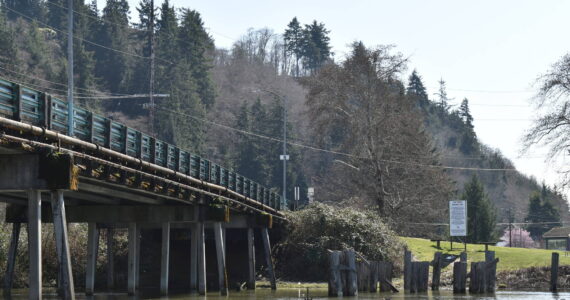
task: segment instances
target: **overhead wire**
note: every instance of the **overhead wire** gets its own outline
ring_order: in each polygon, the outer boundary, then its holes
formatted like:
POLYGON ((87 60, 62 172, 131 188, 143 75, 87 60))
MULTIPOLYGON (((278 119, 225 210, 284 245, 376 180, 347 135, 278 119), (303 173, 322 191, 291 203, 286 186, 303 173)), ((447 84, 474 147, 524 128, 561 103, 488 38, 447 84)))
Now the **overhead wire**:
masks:
MULTIPOLYGON (((379 161, 390 163, 415 166, 420 167, 444 169, 462 170, 479 171, 518 171, 513 168, 483 168, 461 167, 438 165, 425 164, 421 163, 397 161, 395 160, 379 159, 379 161)), ((260 138, 282 143, 284 140, 267 136, 236 128, 191 115, 164 108, 157 106, 156 109, 180 115, 194 119, 201 122, 207 123, 241 133, 260 138)), ((313 146, 287 141, 287 144, 307 149, 350 157, 361 159, 369 159, 369 158, 332 150, 325 149, 313 146)))

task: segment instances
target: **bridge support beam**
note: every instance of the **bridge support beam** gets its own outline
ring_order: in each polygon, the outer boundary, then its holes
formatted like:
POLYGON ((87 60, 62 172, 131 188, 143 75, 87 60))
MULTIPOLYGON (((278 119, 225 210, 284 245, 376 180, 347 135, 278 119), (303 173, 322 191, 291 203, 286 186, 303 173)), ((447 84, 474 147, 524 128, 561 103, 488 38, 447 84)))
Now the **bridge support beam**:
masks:
POLYGON ((6 271, 4 279, 4 295, 6 298, 10 298, 12 286, 13 286, 13 281, 17 252, 21 227, 21 223, 13 223, 11 239, 8 254, 6 271))
POLYGON ((206 294, 206 258, 205 239, 204 230, 205 226, 204 222, 200 222, 197 224, 198 248, 197 252, 198 256, 198 271, 197 269, 198 277, 198 292, 201 296, 206 294))
POLYGON ((191 257, 191 278, 190 287, 191 291, 197 291, 198 283, 198 245, 199 243, 198 224, 192 224, 191 229, 191 247, 190 251, 191 257))
POLYGON ((114 229, 112 228, 108 228, 107 231, 107 288, 110 289, 114 289, 115 285, 114 270, 114 229))
POLYGON ((51 193, 51 202, 53 218, 53 223, 55 235, 59 266, 59 273, 61 277, 61 291, 64 299, 75 299, 74 283, 73 278, 68 240, 67 223, 63 190, 59 190, 51 193))
POLYGON ((137 235, 138 231, 137 227, 138 227, 136 223, 129 223, 128 234, 128 285, 127 289, 129 295, 134 295, 136 292, 136 278, 138 274, 136 273, 138 269, 137 266, 138 261, 137 256, 137 242, 138 238, 137 235))
POLYGON ((41 192, 38 190, 30 190, 28 193, 28 234, 29 256, 29 300, 42 300, 42 268, 41 261, 42 263, 41 246, 41 192))
POLYGON ((168 295, 169 273, 169 265, 170 243, 170 223, 166 222, 162 224, 162 239, 161 262, 161 274, 160 289, 162 295, 168 295))
POLYGON ((271 254, 271 249, 269 237, 268 230, 267 228, 262 228, 261 231, 261 237, 263 242, 266 261, 268 272, 268 274, 272 290, 276 290, 276 279, 273 266, 271 254))
POLYGON ((255 290, 256 279, 255 276, 255 256, 254 233, 254 229, 252 228, 248 228, 247 230, 248 248, 248 264, 249 268, 248 277, 247 287, 251 290, 255 290))
POLYGON ((225 248, 225 237, 224 230, 222 226, 221 222, 216 222, 213 227, 214 231, 216 248, 216 252, 218 269, 218 275, 220 294, 225 297, 228 293, 227 273, 226 269, 225 248))
POLYGON ((135 267, 136 265, 135 274, 135 288, 138 292, 140 285, 140 273, 141 251, 141 238, 142 232, 140 224, 137 224, 136 231, 136 260, 135 267))
POLYGON ((96 225, 96 223, 88 223, 88 234, 87 255, 86 278, 86 282, 85 291, 86 295, 91 295, 94 293, 96 266, 98 254, 99 240, 99 230, 96 225))

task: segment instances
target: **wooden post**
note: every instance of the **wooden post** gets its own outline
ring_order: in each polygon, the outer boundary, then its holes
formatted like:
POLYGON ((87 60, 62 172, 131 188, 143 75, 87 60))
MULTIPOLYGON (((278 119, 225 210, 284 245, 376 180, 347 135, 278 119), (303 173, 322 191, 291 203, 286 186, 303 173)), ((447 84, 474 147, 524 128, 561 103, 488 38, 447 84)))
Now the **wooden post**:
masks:
POLYGON ((404 290, 407 291, 411 291, 412 265, 411 256, 411 252, 406 250, 404 256, 404 290))
POLYGON ((432 282, 431 289, 435 291, 435 290, 439 290, 440 281, 441 269, 441 261, 442 253, 440 252, 435 252, 434 254, 433 267, 432 278, 432 282))
POLYGON ((456 293, 465 293, 466 291, 467 268, 467 262, 463 262, 459 261, 461 262, 456 262, 454 263, 453 272, 453 292, 456 293))
POLYGON ((359 262, 358 264, 357 262, 358 277, 358 281, 359 291, 363 292, 368 291, 370 272, 370 268, 373 262, 372 262, 368 265, 363 262, 359 262))
POLYGON ((21 223, 13 223, 11 239, 8 254, 8 258, 6 271, 4 279, 4 295, 7 299, 11 294, 11 290, 13 285, 13 281, 17 251, 19 242, 19 238, 21 229, 21 223))
POLYGON ((169 272, 169 265, 170 243, 170 223, 165 221, 162 225, 162 234, 161 263, 161 274, 160 287, 161 295, 164 296, 168 294, 169 272))
POLYGON ((199 241, 198 228, 198 224, 193 224, 191 227, 191 247, 190 251, 191 261, 191 266, 190 270, 191 276, 190 287, 191 291, 197 291, 198 283, 198 245, 199 241))
POLYGON ((371 261, 369 267, 369 277, 368 283, 369 281, 369 291, 372 293, 377 292, 378 276, 378 262, 374 261, 371 261))
POLYGON ((200 295, 206 295, 206 252, 205 245, 204 226, 204 222, 199 222, 198 225, 198 253, 197 251, 198 257, 198 291, 200 295))
POLYGON ((107 231, 107 288, 112 290, 115 286, 114 269, 114 229, 112 228, 108 228, 107 231))
POLYGON ((550 287, 550 291, 553 292, 557 292, 558 276, 559 255, 559 253, 554 252, 552 253, 551 264, 551 270, 550 287))
POLYGON ((347 270, 347 296, 357 296, 358 294, 357 274, 356 271, 356 255, 354 250, 345 250, 345 255, 347 270))
POLYGON ((415 293, 418 292, 418 280, 419 276, 418 275, 420 270, 419 269, 419 262, 411 262, 410 282, 409 285, 410 285, 409 289, 411 293, 415 293))
POLYGON ((429 262, 425 261, 426 262, 418 262, 419 266, 418 283, 417 291, 420 292, 427 292, 428 288, 429 270, 429 262))
POLYGON ((138 232, 136 223, 129 223, 128 232, 128 294, 133 296, 136 292, 136 273, 137 269, 136 265, 138 260, 137 259, 137 253, 136 249, 137 239, 137 232, 138 232))
POLYGON ((29 300, 42 300, 42 257, 41 252, 42 248, 41 237, 41 192, 37 190, 30 190, 28 193, 28 237, 29 259, 29 300))
POLYGON ((384 261, 382 262, 378 262, 378 279, 380 287, 380 291, 382 292, 386 292, 391 291, 393 290, 390 284, 392 280, 392 264, 389 262, 384 261))
POLYGON ((271 250, 269 237, 268 230, 267 228, 262 228, 261 231, 261 236, 263 241, 267 267, 268 269, 268 275, 270 280, 271 288, 272 290, 276 290, 276 281, 271 255, 271 250))
POLYGON ((465 252, 461 252, 460 255, 460 262, 464 262, 467 263, 467 253, 465 252))
POLYGON ((341 279, 340 272, 339 267, 340 269, 340 251, 330 251, 329 258, 330 269, 329 270, 329 279, 328 290, 329 296, 333 297, 335 296, 342 297, 343 293, 342 281, 341 279))
POLYGON ((86 284, 85 289, 86 295, 91 295, 94 293, 94 289, 96 269, 98 252, 99 236, 99 231, 96 226, 96 223, 88 223, 88 235, 87 256, 86 279, 86 284))
POLYGON ((225 256, 225 242, 223 238, 224 234, 223 235, 223 230, 221 222, 215 222, 213 227, 214 231, 216 248, 216 253, 218 269, 218 275, 220 294, 225 297, 228 293, 227 274, 225 256))
POLYGON ((256 279, 255 276, 255 254, 254 233, 254 229, 252 228, 248 228, 247 230, 248 244, 248 263, 249 267, 248 280, 247 287, 251 290, 255 290, 256 279))
POLYGON ((486 271, 485 269, 486 275, 486 292, 487 292, 491 293, 495 291, 496 277, 496 270, 495 255, 495 251, 486 251, 485 253, 486 271))

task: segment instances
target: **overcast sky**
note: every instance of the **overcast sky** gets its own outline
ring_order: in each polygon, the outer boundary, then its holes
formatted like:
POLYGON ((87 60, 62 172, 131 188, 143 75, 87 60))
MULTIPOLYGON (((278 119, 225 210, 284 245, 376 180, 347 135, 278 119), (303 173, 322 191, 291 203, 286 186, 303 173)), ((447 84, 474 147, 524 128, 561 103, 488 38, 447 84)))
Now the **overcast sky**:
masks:
MULTIPOLYGON (((534 112, 528 101, 534 95, 536 78, 567 52, 570 52, 570 42, 567 31, 570 26, 570 1, 421 1, 345 1, 331 0, 323 1, 291 0, 287 1, 259 0, 222 1, 210 0, 170 0, 177 7, 189 7, 200 12, 207 28, 218 46, 227 48, 250 28, 268 27, 281 34, 290 20, 297 15, 301 23, 308 23, 315 19, 324 23, 330 31, 331 44, 338 60, 345 56, 348 44, 356 40, 361 40, 367 45, 392 44, 397 46, 397 50, 410 57, 410 71, 415 68, 422 76, 431 96, 435 93, 440 77, 447 81, 448 93, 457 104, 466 96, 470 101, 477 135, 483 143, 501 150, 504 155, 513 160, 518 169, 551 185, 557 183, 555 168, 544 162, 544 151, 536 150, 529 155, 519 156, 521 135, 530 127, 534 112)), ((135 11, 138 0, 129 0, 131 11, 135 11)), ((98 0, 100 10, 104 5, 105 0, 98 0)), ((163 0, 155 0, 157 7, 163 0)))

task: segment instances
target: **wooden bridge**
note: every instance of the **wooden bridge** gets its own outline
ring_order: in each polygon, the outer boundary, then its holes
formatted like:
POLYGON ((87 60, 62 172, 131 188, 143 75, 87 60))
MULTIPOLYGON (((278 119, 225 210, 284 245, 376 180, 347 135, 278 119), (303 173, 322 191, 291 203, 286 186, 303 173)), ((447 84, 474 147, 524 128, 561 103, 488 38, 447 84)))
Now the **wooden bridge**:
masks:
POLYGON ((206 294, 206 257, 212 254, 216 258, 218 285, 222 295, 229 293, 225 254, 234 249, 226 249, 226 228, 239 228, 247 232, 247 258, 248 288, 255 288, 255 256, 254 229, 260 229, 271 286, 275 289, 275 278, 272 267, 268 230, 272 225, 285 220, 281 212, 288 204, 274 191, 208 160, 119 123, 81 108, 75 108, 73 115, 74 136, 68 136, 68 114, 67 102, 45 93, 5 80, 0 80, 0 201, 8 203, 5 222, 14 223, 4 285, 5 293, 9 294, 11 289, 21 224, 27 223, 29 251, 29 299, 42 299, 41 222, 53 222, 59 266, 59 290, 63 298, 74 299, 75 295, 67 233, 67 223, 88 223, 88 241, 85 289, 86 294, 94 294, 95 274, 100 230, 108 230, 108 282, 113 284, 113 232, 119 228, 128 228, 128 294, 137 294, 140 278, 140 239, 142 230, 149 228, 162 228, 160 275, 160 288, 162 295, 169 292, 170 228, 189 228, 191 244, 187 257, 190 262, 190 289, 206 294), (215 253, 207 253, 205 243, 205 229, 213 230, 215 238, 215 253))

